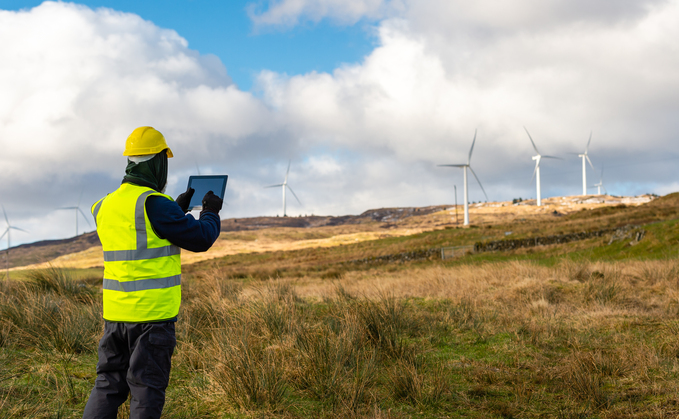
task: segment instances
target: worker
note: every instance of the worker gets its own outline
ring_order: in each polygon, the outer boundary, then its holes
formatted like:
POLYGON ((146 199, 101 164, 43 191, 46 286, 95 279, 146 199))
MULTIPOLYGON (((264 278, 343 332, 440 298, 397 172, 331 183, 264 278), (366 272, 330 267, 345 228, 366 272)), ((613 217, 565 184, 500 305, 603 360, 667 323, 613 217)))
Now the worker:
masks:
POLYGON ((180 248, 195 252, 206 252, 220 235, 220 212, 224 201, 211 191, 204 195, 199 220, 187 213, 194 190, 190 189, 178 196, 176 201, 164 193, 167 182, 168 159, 174 156, 163 135, 152 127, 138 127, 127 139, 123 155, 128 157, 126 172, 120 188, 93 204, 92 209, 104 255, 103 302, 104 333, 98 348, 97 376, 83 415, 84 419, 116 419, 119 406, 130 396, 130 419, 160 418, 165 400, 165 393, 169 380, 172 356, 176 344, 175 327, 180 306, 181 292, 180 248))

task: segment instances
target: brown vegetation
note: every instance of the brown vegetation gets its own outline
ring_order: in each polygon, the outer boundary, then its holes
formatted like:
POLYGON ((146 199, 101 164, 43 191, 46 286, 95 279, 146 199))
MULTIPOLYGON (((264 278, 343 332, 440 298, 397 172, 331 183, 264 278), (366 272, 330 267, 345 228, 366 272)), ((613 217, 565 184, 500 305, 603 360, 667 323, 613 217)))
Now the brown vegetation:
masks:
MULTIPOLYGON (((527 262, 505 262, 474 266, 431 266, 386 272, 373 270, 348 272, 338 279, 282 279, 244 284, 224 276, 220 271, 209 272, 186 282, 166 417, 224 417, 238 413, 246 416, 321 417, 369 416, 394 417, 424 416, 507 417, 664 417, 679 414, 677 375, 679 371, 679 265, 675 260, 595 263, 565 260, 551 268, 527 262)), ((100 305, 87 282, 75 283, 58 270, 22 282, 4 283, 0 295, 0 410, 6 417, 77 417, 94 377, 94 351, 101 326, 100 305), (36 362, 41 357, 60 359, 61 364, 47 369, 36 362), (52 396, 36 399, 30 395, 39 390, 52 396)))

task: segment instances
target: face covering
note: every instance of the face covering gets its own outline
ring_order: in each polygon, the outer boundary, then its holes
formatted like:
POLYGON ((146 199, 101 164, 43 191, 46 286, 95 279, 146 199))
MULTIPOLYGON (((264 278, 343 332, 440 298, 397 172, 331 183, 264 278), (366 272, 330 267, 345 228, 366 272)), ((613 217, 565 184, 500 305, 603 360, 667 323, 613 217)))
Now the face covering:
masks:
POLYGON ((148 187, 162 193, 165 189, 167 184, 168 164, 167 151, 164 150, 144 162, 145 158, 136 158, 128 159, 128 163, 125 172, 123 183, 130 183, 148 187))

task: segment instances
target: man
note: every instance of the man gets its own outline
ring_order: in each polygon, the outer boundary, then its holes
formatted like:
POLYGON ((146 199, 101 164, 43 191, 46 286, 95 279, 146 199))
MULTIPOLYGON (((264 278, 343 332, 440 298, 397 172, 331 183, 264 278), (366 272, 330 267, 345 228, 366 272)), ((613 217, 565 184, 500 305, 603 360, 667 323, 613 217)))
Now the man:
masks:
POLYGON ((92 211, 104 252, 103 313, 105 327, 98 351, 97 377, 83 415, 84 419, 116 419, 118 408, 131 393, 130 419, 160 418, 165 400, 165 390, 168 385, 172 356, 176 342, 175 325, 181 300, 180 281, 181 277, 180 248, 196 252, 207 251, 219 235, 222 200, 210 191, 202 200, 203 207, 198 221, 187 211, 194 189, 179 195, 176 201, 163 193, 167 184, 168 161, 173 155, 162 134, 152 127, 141 127, 134 130, 127 140, 124 155, 129 157, 123 182, 118 189, 93 205, 92 211))

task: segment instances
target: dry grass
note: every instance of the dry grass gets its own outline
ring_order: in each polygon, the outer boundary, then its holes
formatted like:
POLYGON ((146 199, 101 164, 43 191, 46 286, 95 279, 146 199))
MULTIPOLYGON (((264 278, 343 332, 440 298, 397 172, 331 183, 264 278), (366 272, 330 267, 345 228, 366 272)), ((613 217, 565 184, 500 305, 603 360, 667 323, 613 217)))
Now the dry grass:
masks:
MULTIPOLYGON (((551 268, 528 262, 506 262, 478 265, 413 267, 389 272, 374 270, 347 272, 335 280, 308 278, 242 282, 230 278, 217 269, 186 280, 178 330, 178 343, 165 418, 249 417, 595 417, 608 418, 675 417, 678 413, 679 354, 679 262, 672 260, 602 263, 563 261, 551 268)), ((79 417, 94 376, 95 347, 101 329, 100 302, 86 283, 75 283, 58 269, 28 281, 0 284, 0 417, 79 417)))
MULTIPOLYGON (((408 217, 393 223, 374 222, 309 228, 278 227, 259 230, 224 232, 209 252, 201 253, 182 252, 182 261, 186 265, 232 255, 271 252, 285 252, 297 250, 343 246, 386 238, 409 236, 425 232, 461 226, 461 207, 458 222, 455 222, 455 209, 451 205, 451 209, 425 215, 408 217)), ((531 205, 512 205, 510 201, 470 205, 471 226, 514 225, 513 230, 537 233, 527 225, 521 226, 522 222, 530 221, 530 226, 539 223, 553 223, 553 213, 576 216, 572 224, 588 229, 603 225, 600 218, 616 220, 614 210, 612 216, 606 212, 618 208, 621 200, 608 197, 606 202, 590 202, 579 197, 546 198, 542 207, 531 205), (600 211, 589 223, 578 214, 600 211)), ((31 263, 12 270, 32 270, 53 267, 76 269, 83 269, 103 266, 102 246, 86 247, 84 238, 79 238, 78 245, 73 247, 73 253, 60 249, 49 254, 28 254, 37 250, 21 249, 22 260, 40 260, 40 263, 31 263)), ((630 208, 637 208, 643 201, 630 204, 630 208)), ((562 220, 559 224, 569 225, 562 220)))

